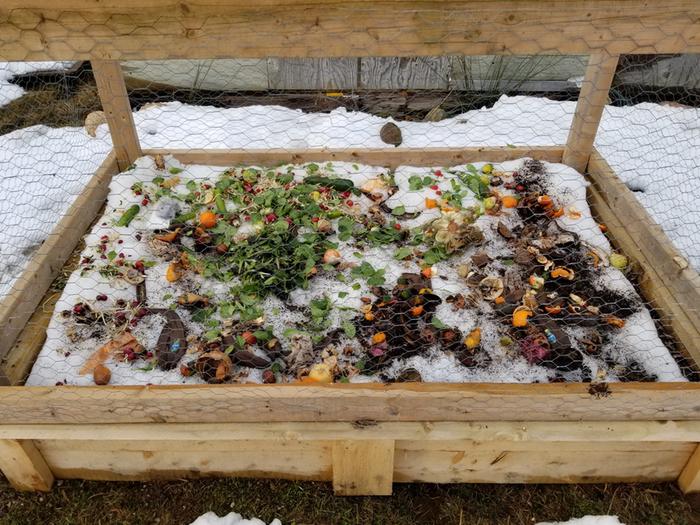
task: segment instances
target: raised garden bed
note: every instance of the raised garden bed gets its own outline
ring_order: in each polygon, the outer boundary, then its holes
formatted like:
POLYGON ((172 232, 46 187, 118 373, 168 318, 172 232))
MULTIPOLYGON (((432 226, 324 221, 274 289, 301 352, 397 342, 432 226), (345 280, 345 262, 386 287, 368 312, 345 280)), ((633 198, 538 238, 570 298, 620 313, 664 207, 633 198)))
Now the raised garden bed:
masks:
MULTIPOLYGON (((579 260, 581 235, 561 245, 562 254, 540 245, 534 263, 518 263, 518 277, 527 280, 526 290, 514 302, 492 277, 503 279, 510 266, 493 251, 478 284, 463 290, 476 293, 474 325, 450 326, 436 311, 461 303, 456 290, 450 303, 421 272, 427 265, 450 277, 449 260, 425 264, 426 252, 445 248, 402 238, 410 277, 368 300, 373 309, 339 323, 345 336, 360 336, 347 366, 326 385, 327 374, 312 374, 313 364, 271 371, 279 384, 207 384, 115 386, 8 386, 0 389, 0 468, 17 488, 48 490, 55 476, 94 479, 152 479, 162 477, 230 475, 332 480, 338 494, 390 494, 392 482, 579 482, 677 480, 686 492, 700 489, 700 385, 690 380, 698 362, 698 277, 593 148, 595 134, 620 53, 674 53, 698 51, 697 4, 688 0, 652 3, 627 0, 613 6, 588 2, 552 2, 546 16, 538 2, 424 4, 419 17, 414 2, 343 2, 314 7, 293 1, 259 7, 226 2, 211 6, 181 1, 176 10, 159 1, 142 7, 135 17, 130 6, 117 2, 94 9, 75 4, 60 12, 43 0, 0 7, 1 34, 24 35, 4 42, 2 52, 7 59, 91 60, 115 150, 36 255, 10 295, 0 304, 0 345, 5 383, 21 385, 45 341, 46 332, 93 319, 98 306, 76 308, 72 298, 63 323, 52 309, 59 297, 41 299, 110 196, 110 184, 130 175, 116 175, 142 156, 165 155, 170 165, 197 172, 197 166, 266 166, 337 163, 393 168, 407 166, 427 168, 420 181, 437 178, 435 168, 454 170, 466 189, 461 212, 476 204, 480 218, 454 221, 464 250, 472 221, 495 242, 528 247, 559 220, 557 209, 574 206, 569 230, 581 221, 605 223, 612 249, 629 259, 619 265, 635 282, 642 299, 622 304, 590 289, 596 261, 579 260), (565 147, 336 151, 141 151, 119 65, 111 59, 296 56, 340 56, 346 54, 415 56, 456 53, 591 53, 569 139, 565 147), (494 360, 501 338, 508 337, 514 349, 509 358, 541 373, 523 378, 567 382, 533 383, 462 382, 344 383, 371 370, 357 370, 360 358, 374 357, 373 367, 392 380, 393 339, 411 351, 430 352, 427 344, 407 345, 417 329, 400 330, 386 320, 420 306, 419 338, 459 330, 460 347, 438 350, 456 357, 464 370, 492 366, 464 353, 466 349, 494 360), (611 362, 599 358, 595 368, 567 358, 566 370, 541 365, 560 352, 551 339, 585 342, 563 329, 565 315, 585 316, 599 333, 598 355, 613 355, 605 348, 647 306, 657 317, 651 339, 669 368, 649 367, 648 354, 630 345, 611 362), (531 188, 513 174, 522 164, 503 164, 527 157, 568 166, 588 175, 591 216, 579 196, 574 204, 552 187, 531 188), (516 184, 487 207, 480 183, 491 189, 493 171, 503 171, 502 182, 516 184), (554 330, 540 310, 546 306, 563 319, 554 330), (505 207, 509 191, 517 199, 516 208, 505 207), (665 380, 661 382, 618 382, 629 378, 665 380), (530 289, 538 304, 521 302, 530 289), (569 290, 579 277, 587 286, 569 290), (500 205, 503 216, 486 213, 500 205), (476 325, 496 319, 495 327, 476 325), (554 284, 563 293, 551 298, 554 284), (382 331, 386 341, 373 340, 382 331)), ((210 264, 227 228, 214 229, 231 211, 226 201, 211 225, 197 233, 198 208, 173 238, 180 254, 190 241, 204 247, 171 269, 173 298, 148 295, 149 272, 161 279, 175 259, 136 269, 135 281, 147 276, 146 298, 160 311, 143 313, 140 318, 191 314, 167 309, 182 283, 199 275, 186 265, 210 264)), ((164 353, 155 342, 154 357, 133 347, 112 356, 113 378, 164 353)), ((232 334, 209 333, 207 344, 222 338, 218 351, 229 357, 245 349, 247 330, 231 327, 232 334)), ((110 289, 105 303, 111 310, 95 343, 129 315, 110 289)), ((190 381, 206 379, 205 368, 213 368, 213 380, 242 380, 220 360, 197 367, 190 381)), ((106 219, 120 221, 124 204, 107 202, 106 219)), ((328 308, 318 302, 308 313, 323 326, 328 308)), ((179 326, 166 345, 177 357, 183 333, 179 326)), ((355 276, 360 283, 378 277, 374 263, 355 276)), ((330 261, 310 282, 340 273, 330 261)), ((119 260, 119 251, 110 247, 94 261, 119 260)), ((439 223, 428 236, 450 244, 439 223)), ((163 187, 150 174, 143 180, 154 193, 163 187)), ((87 240, 87 251, 102 245, 102 234, 87 240)), ((67 382, 94 381, 94 374, 78 375, 67 382)), ((260 341, 279 335, 261 326, 260 341)), ((391 226, 402 213, 381 215, 391 226)), ((133 198, 133 179, 120 195, 133 198)), ((285 225, 275 216, 263 228, 285 225)), ((326 254, 325 238, 315 257, 326 254)), ((79 283, 79 268, 68 285, 79 283)), ((56 363, 72 363, 65 353, 56 363)))

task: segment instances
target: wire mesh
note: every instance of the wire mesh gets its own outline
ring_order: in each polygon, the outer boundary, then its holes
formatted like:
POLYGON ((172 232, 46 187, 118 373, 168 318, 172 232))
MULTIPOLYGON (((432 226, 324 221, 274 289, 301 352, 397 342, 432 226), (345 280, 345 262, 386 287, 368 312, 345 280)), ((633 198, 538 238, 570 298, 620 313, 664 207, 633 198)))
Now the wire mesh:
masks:
MULTIPOLYGON (((30 325, 47 325, 46 338, 25 381, 29 385, 230 383, 683 381, 695 379, 694 365, 681 353, 668 312, 658 312, 639 284, 646 278, 587 201, 588 179, 559 161, 483 157, 462 163, 421 162, 409 148, 531 147, 565 145, 587 63, 587 56, 535 56, 134 61, 121 63, 141 147, 165 152, 143 156, 112 179, 104 206, 54 285, 30 325), (284 152, 318 149, 395 148, 407 155, 391 167, 362 161, 296 160, 211 165, 204 154, 191 164, 166 151, 188 149, 267 149, 284 152)), ((9 297, 22 281, 21 272, 113 147, 89 63, 5 66, 0 95, 8 94, 0 110, 2 198, 0 202, 0 294, 9 297)), ((622 56, 594 145, 692 266, 700 266, 696 240, 700 216, 693 202, 695 181, 700 174, 698 119, 699 55, 622 56)), ((624 224, 642 239, 640 225, 624 224)), ((698 305, 681 304, 692 316, 698 305)))

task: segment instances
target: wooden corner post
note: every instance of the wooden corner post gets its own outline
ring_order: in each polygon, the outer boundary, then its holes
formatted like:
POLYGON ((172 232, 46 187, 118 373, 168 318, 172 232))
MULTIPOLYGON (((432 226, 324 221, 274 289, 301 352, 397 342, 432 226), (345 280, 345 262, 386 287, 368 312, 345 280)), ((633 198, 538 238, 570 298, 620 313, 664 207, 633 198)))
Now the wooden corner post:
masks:
POLYGON ((0 469, 13 487, 18 490, 35 491, 49 491, 53 484, 54 476, 41 454, 32 441, 24 440, 18 440, 0 439, 0 469))
POLYGON ((604 51, 602 51, 590 56, 581 88, 563 156, 562 162, 580 172, 585 170, 590 156, 593 150, 595 138, 618 63, 619 55, 611 55, 604 51))
POLYGON ((336 495, 353 496, 378 495, 392 495, 395 444, 394 440, 381 439, 379 440, 341 440, 333 442, 332 455, 333 487, 336 495))
POLYGON ((118 61, 110 60, 92 60, 91 64, 99 95, 108 125, 119 169, 124 170, 136 160, 142 154, 133 118, 132 111, 122 73, 121 67, 118 61))

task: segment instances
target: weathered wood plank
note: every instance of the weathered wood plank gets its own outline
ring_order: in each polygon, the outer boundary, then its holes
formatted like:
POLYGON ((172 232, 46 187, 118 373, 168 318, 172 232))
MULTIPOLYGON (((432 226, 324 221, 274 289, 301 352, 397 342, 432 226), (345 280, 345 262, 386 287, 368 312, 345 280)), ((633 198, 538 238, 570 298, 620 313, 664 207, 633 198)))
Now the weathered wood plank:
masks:
POLYGON ((24 271, 14 284, 12 290, 0 303, 0 364, 12 346, 30 318, 47 290, 80 240, 102 205, 107 195, 111 178, 118 171, 115 154, 110 153, 85 188, 38 250, 24 271))
POLYGON ((118 61, 92 60, 91 65, 103 110, 105 114, 109 128, 117 163, 120 170, 124 170, 141 156, 141 149, 133 119, 133 115, 120 65, 118 61))
POLYGON ((581 88, 563 156, 562 162, 582 173, 585 169, 592 152, 595 138, 612 83, 619 58, 617 55, 611 55, 606 52, 600 52, 591 55, 581 88))
POLYGON ((0 439, 58 440, 64 442, 89 440, 99 436, 100 441, 125 441, 138 442, 142 446, 151 441, 163 448, 163 442, 196 441, 236 441, 253 440, 276 441, 387 440, 441 441, 448 440, 555 442, 700 442, 700 421, 619 421, 601 422, 553 421, 541 422, 515 421, 471 422, 367 422, 359 425, 354 422, 331 422, 250 422, 243 425, 236 423, 152 423, 104 424, 0 425, 0 439))
POLYGON ((144 154, 152 155, 159 154, 171 154, 183 163, 228 166, 245 163, 272 166, 288 163, 339 161, 355 162, 390 167, 402 165, 423 166, 450 166, 476 161, 487 161, 498 162, 525 157, 530 157, 551 162, 561 162, 563 146, 554 145, 539 147, 482 147, 460 148, 423 148, 419 149, 389 148, 366 149, 362 148, 328 149, 287 149, 231 150, 197 149, 186 150, 170 149, 152 149, 144 150, 144 154))
POLYGON ((392 491, 394 466, 394 440, 390 439, 378 440, 350 441, 346 440, 333 442, 332 454, 333 487, 335 494, 349 496, 372 495, 391 495, 392 491))
POLYGON ((37 491, 46 491, 50 490, 54 480, 53 474, 47 465, 43 457, 31 441, 6 440, 2 439, 0 443, 0 469, 13 487, 18 490, 37 491))
POLYGON ((437 57, 363 57, 360 62, 360 89, 449 89, 450 58, 446 56, 437 57))
POLYGON ((609 394, 603 396, 590 393, 588 384, 571 383, 567 384, 419 384, 302 386, 298 385, 194 385, 127 387, 8 387, 0 389, 0 411, 4 424, 67 423, 75 424, 92 423, 190 422, 214 423, 270 421, 355 421, 362 420, 391 421, 601 421, 697 420, 700 412, 700 383, 635 383, 609 384, 609 394))
POLYGON ((613 1, 527 0, 453 0, 449 1, 409 0, 266 0, 255 2, 240 0, 117 0, 87 3, 83 0, 5 0, 0 7, 0 60, 42 60, 207 58, 322 57, 359 56, 416 56, 458 54, 584 54, 603 49, 615 54, 632 53, 695 53, 700 51, 700 6, 696 0, 621 0, 613 1))
POLYGON ((269 76, 269 89, 351 90, 358 88, 358 58, 284 58, 278 60, 275 68, 269 76))

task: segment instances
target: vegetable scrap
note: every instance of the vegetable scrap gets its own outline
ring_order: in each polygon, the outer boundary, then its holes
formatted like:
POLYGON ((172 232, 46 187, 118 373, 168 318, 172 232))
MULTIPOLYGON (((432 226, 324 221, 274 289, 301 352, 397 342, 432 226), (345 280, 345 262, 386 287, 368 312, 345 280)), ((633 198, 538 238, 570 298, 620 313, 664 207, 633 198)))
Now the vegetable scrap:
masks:
POLYGON ((535 382, 567 381, 684 380, 679 368, 659 338, 647 309, 624 274, 630 263, 625 255, 613 252, 605 236, 606 228, 593 221, 585 197, 585 180, 568 167, 529 160, 435 168, 400 167, 395 170, 345 163, 289 165, 277 167, 237 166, 222 171, 206 166, 181 166, 173 158, 144 158, 123 175, 132 185, 113 184, 105 216, 88 236, 79 269, 71 276, 45 346, 27 384, 42 384, 49 359, 63 383, 126 384, 194 382, 218 383, 237 382, 322 384, 369 381, 502 381, 535 382), (644 330, 650 342, 641 351, 634 331, 644 330))

